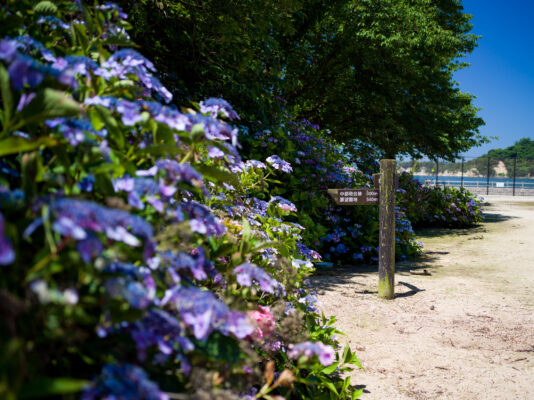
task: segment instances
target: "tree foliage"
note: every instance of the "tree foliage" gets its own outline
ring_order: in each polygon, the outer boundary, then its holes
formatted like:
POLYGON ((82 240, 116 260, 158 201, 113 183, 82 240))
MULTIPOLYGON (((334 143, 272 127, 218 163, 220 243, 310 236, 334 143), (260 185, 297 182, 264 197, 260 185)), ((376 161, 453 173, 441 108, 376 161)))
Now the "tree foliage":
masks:
POLYGON ((196 95, 224 95, 245 115, 252 115, 264 125, 273 121, 283 105, 298 117, 304 117, 329 129, 334 137, 349 144, 355 140, 372 145, 382 155, 390 157, 399 154, 447 158, 485 141, 477 131, 483 122, 473 104, 473 96, 460 90, 453 80, 453 72, 467 65, 457 60, 474 49, 477 37, 471 33, 470 15, 464 13, 459 0, 419 0, 415 1, 367 0, 282 0, 265 3, 256 2, 190 1, 122 0, 136 17, 135 36, 145 51, 185 89, 184 99, 196 95), (281 104, 272 99, 278 95, 288 103, 281 104))

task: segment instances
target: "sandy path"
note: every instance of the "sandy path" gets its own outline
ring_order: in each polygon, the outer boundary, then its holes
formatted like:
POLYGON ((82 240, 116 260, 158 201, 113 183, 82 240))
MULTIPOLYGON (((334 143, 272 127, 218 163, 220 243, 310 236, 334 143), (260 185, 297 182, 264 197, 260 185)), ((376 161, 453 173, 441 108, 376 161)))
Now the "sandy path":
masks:
POLYGON ((352 372, 354 383, 364 387, 363 400, 428 399, 534 399, 534 201, 492 198, 485 208, 487 219, 482 226, 466 231, 430 230, 421 233, 420 238, 425 244, 425 258, 415 263, 397 264, 396 287, 397 298, 391 302, 376 297, 377 276, 376 267, 366 269, 345 267, 313 278, 311 283, 316 287, 326 315, 335 315, 338 319, 337 326, 348 335, 340 341, 348 341, 366 369, 352 372), (409 269, 428 269, 432 276, 410 275, 409 269))

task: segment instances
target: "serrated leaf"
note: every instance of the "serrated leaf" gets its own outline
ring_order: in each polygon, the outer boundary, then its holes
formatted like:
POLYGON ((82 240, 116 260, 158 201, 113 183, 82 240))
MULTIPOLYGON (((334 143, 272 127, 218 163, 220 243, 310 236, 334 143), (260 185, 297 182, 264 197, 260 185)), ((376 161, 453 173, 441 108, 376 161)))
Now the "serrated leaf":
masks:
POLYGON ((50 137, 41 137, 35 140, 28 140, 24 138, 20 137, 13 136, 2 140, 0 140, 0 157, 6 155, 26 152, 34 150, 42 146, 49 147, 57 146, 59 142, 55 139, 50 137))
POLYGON ((34 6, 34 10, 37 14, 41 14, 50 15, 56 14, 57 10, 57 6, 53 3, 51 1, 45 0, 40 2, 34 6))
POLYGON ((59 395, 79 392, 85 388, 89 383, 88 381, 84 380, 69 378, 43 378, 24 384, 19 394, 19 399, 26 399, 59 395))

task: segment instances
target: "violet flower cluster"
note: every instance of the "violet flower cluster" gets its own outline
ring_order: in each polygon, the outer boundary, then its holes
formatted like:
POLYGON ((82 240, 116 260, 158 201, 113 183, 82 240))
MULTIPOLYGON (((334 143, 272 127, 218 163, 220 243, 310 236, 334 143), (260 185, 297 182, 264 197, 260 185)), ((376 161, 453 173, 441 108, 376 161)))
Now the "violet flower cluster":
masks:
POLYGON ((230 120, 238 120, 240 119, 238 115, 227 101, 223 99, 217 98, 209 98, 199 103, 200 107, 200 111, 203 113, 209 113, 212 117, 216 118, 220 114, 229 119, 230 120))
POLYGON ((193 287, 177 287, 169 289, 162 300, 162 306, 170 302, 178 312, 186 325, 192 329, 194 337, 199 340, 205 340, 212 331, 216 330, 226 335, 232 334, 239 339, 243 339, 252 333, 254 329, 250 324, 245 314, 237 311, 230 310, 226 304, 216 298, 213 293, 193 287))
POLYGON ((233 269, 233 273, 236 277, 238 283, 243 286, 249 287, 254 284, 258 285, 265 292, 280 295, 285 293, 283 285, 272 277, 262 268, 248 262, 239 265, 233 269))
POLYGON ((311 342, 307 341, 307 342, 300 343, 293 346, 288 353, 288 356, 293 359, 296 359, 302 356, 309 358, 317 356, 320 362, 323 366, 327 366, 331 364, 335 361, 335 352, 333 348, 320 342, 311 342))
POLYGON ((280 170, 287 173, 292 172, 293 170, 290 163, 282 159, 277 155, 270 155, 266 160, 268 163, 272 165, 274 169, 280 170))

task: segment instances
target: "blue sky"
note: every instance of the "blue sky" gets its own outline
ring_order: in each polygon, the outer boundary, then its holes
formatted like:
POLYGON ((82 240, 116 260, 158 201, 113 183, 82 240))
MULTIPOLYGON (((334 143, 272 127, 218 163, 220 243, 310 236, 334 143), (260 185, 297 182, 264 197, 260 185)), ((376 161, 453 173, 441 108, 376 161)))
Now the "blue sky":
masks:
POLYGON ((493 148, 506 148, 525 136, 534 140, 534 0, 510 0, 505 2, 489 0, 463 0, 464 11, 473 15, 473 33, 482 36, 478 41, 478 46, 471 55, 463 59, 472 65, 456 73, 455 78, 461 89, 476 96, 475 105, 483 109, 478 113, 487 124, 479 129, 483 135, 500 137, 487 144, 470 150, 463 155, 474 157, 481 155, 493 148))

